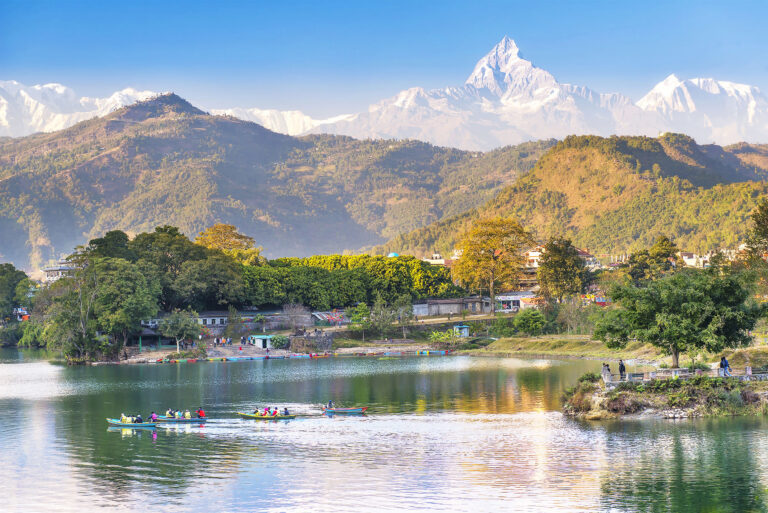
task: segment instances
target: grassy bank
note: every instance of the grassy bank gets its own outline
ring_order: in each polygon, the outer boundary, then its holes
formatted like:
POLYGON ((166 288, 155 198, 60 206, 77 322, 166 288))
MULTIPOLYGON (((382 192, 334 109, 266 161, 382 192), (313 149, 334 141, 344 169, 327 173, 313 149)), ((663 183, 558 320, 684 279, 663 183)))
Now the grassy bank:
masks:
POLYGON ((570 388, 565 392, 563 409, 565 413, 590 420, 613 418, 630 415, 638 415, 679 418, 748 415, 768 415, 768 382, 744 382, 734 378, 723 378, 699 376, 687 380, 671 379, 652 380, 645 383, 622 382, 612 389, 608 389, 595 373, 582 376, 576 386, 570 388))
POLYGON ((509 356, 524 356, 537 355, 582 358, 590 358, 610 360, 626 359, 624 360, 639 359, 651 361, 661 361, 664 357, 651 345, 637 342, 629 344, 625 349, 617 350, 607 348, 604 343, 592 339, 587 335, 547 335, 536 337, 520 337, 498 339, 482 349, 467 351, 467 354, 509 356))

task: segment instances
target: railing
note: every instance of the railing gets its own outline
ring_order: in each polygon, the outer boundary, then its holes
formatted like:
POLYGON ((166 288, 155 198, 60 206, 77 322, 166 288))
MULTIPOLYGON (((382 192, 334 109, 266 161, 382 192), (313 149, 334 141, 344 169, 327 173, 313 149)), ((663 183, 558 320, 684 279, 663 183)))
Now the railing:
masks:
MULTIPOLYGON (((715 377, 726 377, 722 369, 713 369, 705 370, 697 369, 693 371, 686 368, 671 368, 669 369, 660 369, 646 372, 626 373, 622 380, 621 374, 603 371, 602 376, 603 381, 608 385, 614 385, 623 381, 632 382, 644 382, 656 379, 670 379, 675 378, 684 380, 701 375, 715 377)), ((755 380, 758 381, 768 380, 768 372, 753 373, 751 367, 747 366, 740 373, 731 369, 731 377, 737 378, 743 381, 755 380)))

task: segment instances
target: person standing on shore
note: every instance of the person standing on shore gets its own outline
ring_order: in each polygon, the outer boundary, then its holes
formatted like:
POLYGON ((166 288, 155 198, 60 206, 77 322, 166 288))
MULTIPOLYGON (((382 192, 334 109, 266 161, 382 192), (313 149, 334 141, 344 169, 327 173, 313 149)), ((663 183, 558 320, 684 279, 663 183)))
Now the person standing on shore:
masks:
POLYGON ((619 362, 619 366, 620 380, 623 381, 625 380, 626 370, 624 362, 620 358, 619 362))

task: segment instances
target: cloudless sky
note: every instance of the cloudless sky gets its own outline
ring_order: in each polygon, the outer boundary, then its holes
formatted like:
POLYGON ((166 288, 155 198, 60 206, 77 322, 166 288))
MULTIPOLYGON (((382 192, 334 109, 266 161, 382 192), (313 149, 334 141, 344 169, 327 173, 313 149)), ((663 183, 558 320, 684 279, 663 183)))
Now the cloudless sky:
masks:
POLYGON ((636 100, 673 71, 681 78, 708 77, 748 83, 768 90, 768 1, 534 1, 421 1, 417 0, 293 1, 77 1, 0 0, 0 80, 15 80, 27 84, 58 82, 73 88, 79 95, 102 96, 125 87, 175 92, 204 108, 247 107, 298 109, 316 117, 363 110, 370 104, 412 86, 430 88, 460 85, 472 71, 474 64, 506 34, 516 41, 524 57, 552 73, 561 82, 588 86, 599 92, 621 92, 636 100))

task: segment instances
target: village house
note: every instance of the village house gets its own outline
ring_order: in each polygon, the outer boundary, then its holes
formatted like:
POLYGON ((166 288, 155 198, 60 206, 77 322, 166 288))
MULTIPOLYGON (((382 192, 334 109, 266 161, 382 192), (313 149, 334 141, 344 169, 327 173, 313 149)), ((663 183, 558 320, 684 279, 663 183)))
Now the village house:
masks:
POLYGON ((42 268, 41 270, 44 276, 43 279, 43 283, 50 284, 65 276, 71 275, 77 268, 73 265, 65 260, 60 260, 55 264, 42 268))
POLYGON ((413 304, 413 311, 414 315, 419 317, 430 316, 453 315, 460 315, 464 310, 472 314, 478 314, 492 311, 491 310, 490 298, 471 297, 448 299, 431 299, 413 304))
POLYGON ((539 299, 535 293, 531 291, 517 291, 515 292, 506 292, 496 296, 496 312, 507 313, 517 312, 523 309, 528 308, 537 307, 539 303, 539 299))

